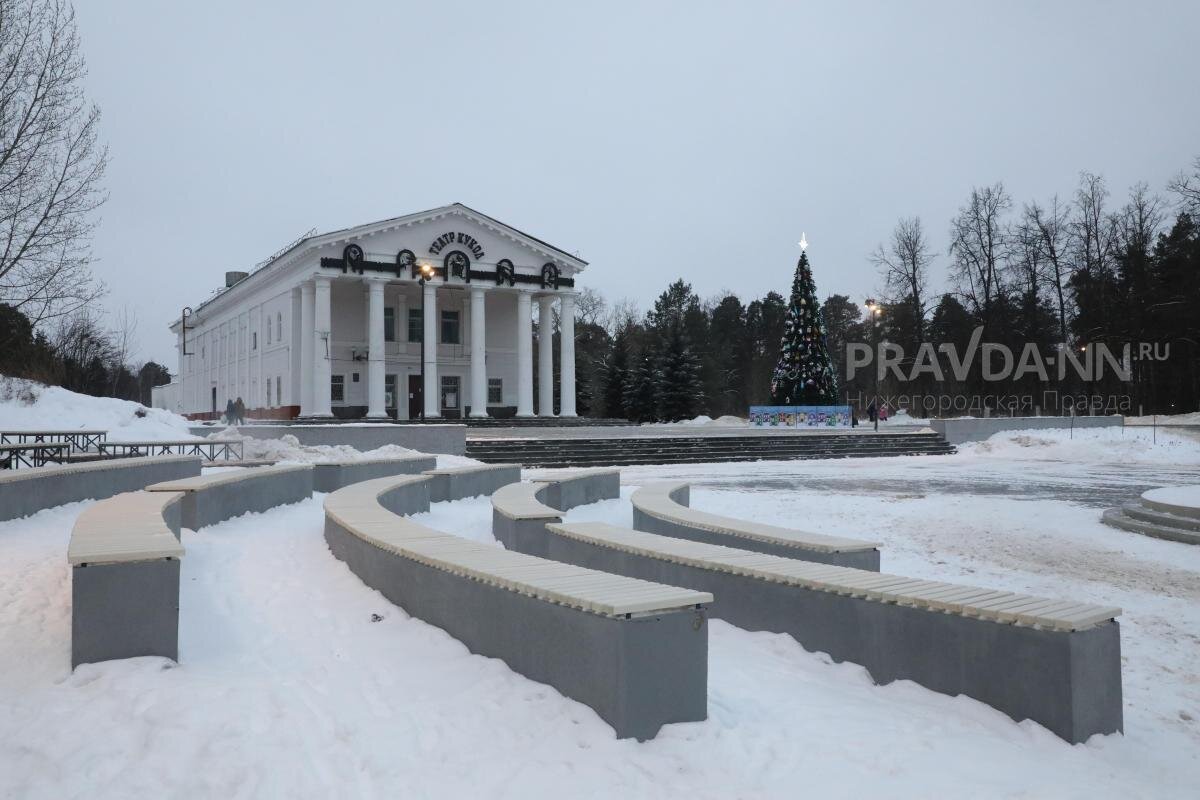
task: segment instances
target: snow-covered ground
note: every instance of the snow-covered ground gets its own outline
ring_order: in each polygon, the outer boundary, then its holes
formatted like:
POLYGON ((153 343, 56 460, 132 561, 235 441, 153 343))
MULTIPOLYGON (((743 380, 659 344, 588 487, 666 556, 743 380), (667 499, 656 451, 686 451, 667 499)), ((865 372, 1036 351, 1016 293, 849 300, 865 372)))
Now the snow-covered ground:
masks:
MULTIPOLYGON (((939 695, 908 682, 875 687, 861 668, 807 652, 787 636, 744 632, 718 621, 710 627, 709 720, 667 727, 651 742, 618 741, 591 710, 466 649, 449 635, 412 618, 361 583, 323 545, 321 498, 184 534, 179 666, 154 657, 69 668, 70 577, 64 554, 71 524, 86 504, 73 504, 0 526, 0 797, 124 797, 139 795, 206 797, 799 797, 1192 797, 1200 783, 1200 549, 1101 526, 1099 512, 1155 486, 1195 483, 1200 443, 1184 437, 1158 443, 1077 430, 1074 440, 1046 432, 1009 433, 951 456, 628 468, 622 472, 626 489, 654 478, 694 480, 693 505, 707 510, 829 533, 866 535, 883 541, 883 568, 891 572, 1121 606, 1126 732, 1071 747, 1033 723, 1018 724, 979 702, 939 695)), ((486 499, 436 504, 423 521, 448 532, 490 542, 491 509, 486 499)), ((573 510, 567 518, 631 522, 628 502, 609 501, 573 510)))

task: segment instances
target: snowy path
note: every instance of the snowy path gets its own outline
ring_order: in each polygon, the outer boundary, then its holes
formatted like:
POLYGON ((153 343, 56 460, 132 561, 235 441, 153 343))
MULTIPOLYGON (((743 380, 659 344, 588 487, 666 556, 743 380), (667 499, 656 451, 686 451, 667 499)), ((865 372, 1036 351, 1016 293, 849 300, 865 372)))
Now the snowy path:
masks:
MULTIPOLYGON (((741 797, 817 795, 828 797, 1146 797, 1185 796, 1200 784, 1200 550, 1104 528, 1095 507, 1055 497, 1079 481, 1134 493, 1188 467, 1093 463, 1083 470, 1058 462, 964 455, 950 457, 627 469, 626 483, 676 476, 696 479, 695 506, 777 523, 882 537, 886 570, 1122 605, 1127 732, 1072 748, 1033 724, 1019 724, 975 701, 938 695, 906 682, 874 687, 862 669, 806 652, 787 636, 748 633, 714 621, 711 630, 709 721, 668 727, 651 743, 617 741, 591 710, 513 673, 498 661, 473 656, 447 634, 413 619, 366 587, 324 548, 320 498, 185 534, 180 667, 152 657, 69 669, 69 582, 64 554, 71 524, 85 504, 62 507, 0 528, 0 797, 129 797, 137 794, 200 797, 741 797)), ((425 522, 461 535, 490 540, 490 505, 482 499, 434 506, 425 522)), ((572 511, 571 517, 628 522, 628 504, 612 501, 572 511)))

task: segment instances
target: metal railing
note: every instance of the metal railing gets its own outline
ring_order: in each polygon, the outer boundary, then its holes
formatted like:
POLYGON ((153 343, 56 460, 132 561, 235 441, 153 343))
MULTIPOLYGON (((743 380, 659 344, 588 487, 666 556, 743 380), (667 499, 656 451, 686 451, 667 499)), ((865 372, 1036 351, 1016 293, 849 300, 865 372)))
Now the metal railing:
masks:
POLYGON ((60 463, 66 460, 71 446, 65 442, 42 442, 40 443, 12 443, 0 444, 0 470, 9 470, 25 467, 42 467, 50 463, 60 463))
POLYGON ((105 457, 112 458, 166 455, 198 455, 209 461, 227 460, 243 460, 243 442, 239 440, 178 440, 173 441, 103 442, 98 445, 99 452, 105 457))
POLYGON ((107 432, 102 430, 43 430, 39 431, 0 431, 0 444, 57 443, 69 443, 72 452, 87 452, 97 448, 100 444, 106 440, 107 432))

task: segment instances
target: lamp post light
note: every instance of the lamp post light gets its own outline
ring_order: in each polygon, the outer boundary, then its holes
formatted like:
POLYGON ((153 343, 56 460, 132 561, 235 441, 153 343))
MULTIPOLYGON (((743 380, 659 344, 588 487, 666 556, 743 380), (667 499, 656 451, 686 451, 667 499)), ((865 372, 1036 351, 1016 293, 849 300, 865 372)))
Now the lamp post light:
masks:
POLYGON ((421 264, 420 269, 420 276, 418 280, 421 293, 421 319, 422 325, 420 371, 420 391, 419 418, 424 421, 426 404, 425 391, 425 372, 426 350, 427 345, 425 333, 426 327, 426 305, 424 288, 426 284, 435 274, 434 268, 427 264, 421 264))
POLYGON ((878 374, 879 370, 878 359, 878 335, 877 326, 878 316, 883 309, 872 297, 865 300, 866 309, 871 321, 871 326, 873 357, 872 361, 873 373, 873 384, 874 430, 878 432, 879 422, 878 374))

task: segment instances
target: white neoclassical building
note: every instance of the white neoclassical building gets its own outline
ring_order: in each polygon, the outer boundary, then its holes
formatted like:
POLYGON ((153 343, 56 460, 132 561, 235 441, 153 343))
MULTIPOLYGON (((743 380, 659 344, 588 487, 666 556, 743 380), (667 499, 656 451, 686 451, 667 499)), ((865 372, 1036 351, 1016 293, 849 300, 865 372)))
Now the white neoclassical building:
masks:
POLYGON ((225 288, 171 324, 180 356, 175 380, 155 393, 155 404, 198 419, 223 414, 228 400, 242 399, 252 418, 456 418, 466 416, 555 414, 553 324, 549 324, 558 306, 560 337, 560 415, 575 416, 574 314, 575 278, 587 262, 459 203, 427 211, 300 239, 250 273, 228 273, 225 288), (533 319, 537 306, 538 396, 535 410, 533 319))

